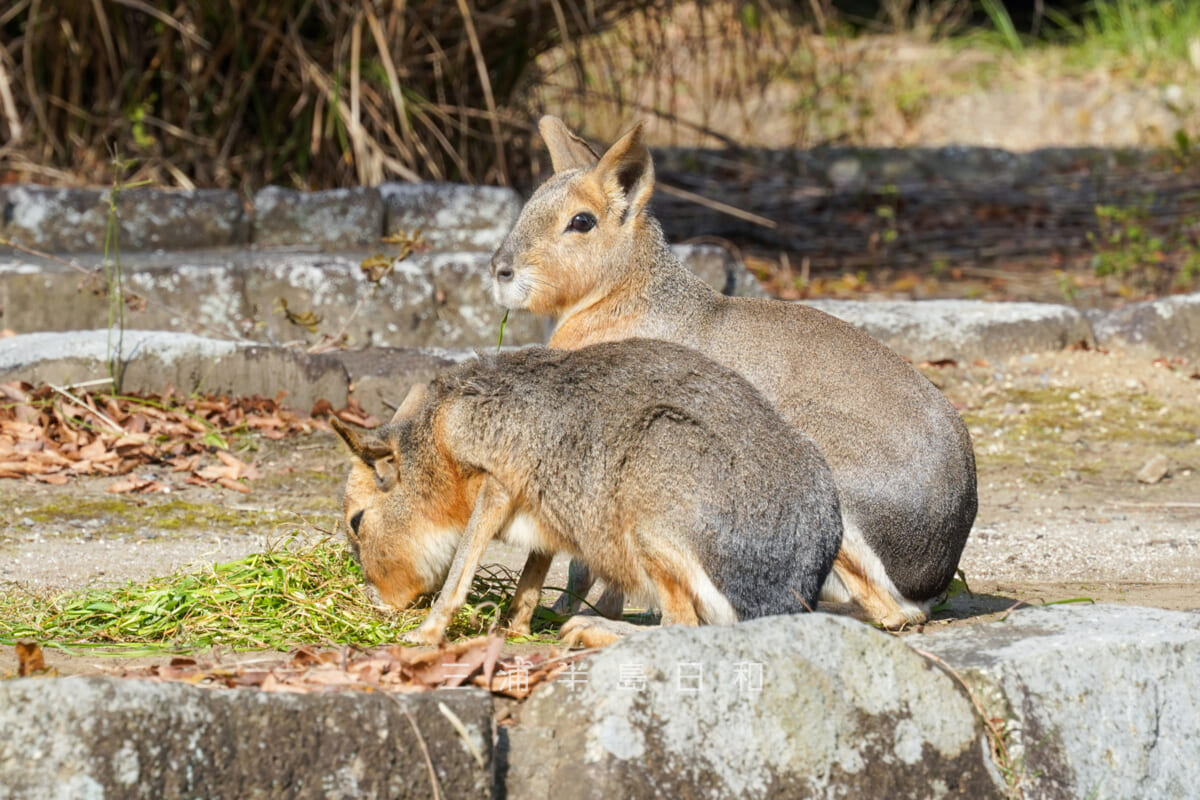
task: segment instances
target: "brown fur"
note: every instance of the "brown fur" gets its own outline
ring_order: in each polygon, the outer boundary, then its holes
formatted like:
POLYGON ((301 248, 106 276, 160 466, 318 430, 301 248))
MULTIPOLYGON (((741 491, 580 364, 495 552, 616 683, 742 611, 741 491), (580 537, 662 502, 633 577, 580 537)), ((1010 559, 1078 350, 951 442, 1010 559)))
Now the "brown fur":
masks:
POLYGON ((533 349, 486 357, 451 370, 423 391, 419 403, 406 401, 389 424, 377 432, 359 433, 336 421, 332 424, 354 455, 343 502, 349 536, 369 581, 390 604, 402 606, 442 585, 441 594, 412 641, 437 642, 465 597, 487 543, 499 536, 529 547, 531 551, 509 611, 511 629, 526 634, 552 554, 561 552, 580 557, 611 585, 657 603, 667 623, 730 622, 742 617, 802 611, 804 602, 812 604, 832 564, 842 532, 832 476, 811 440, 790 428, 743 378, 688 349, 661 341, 629 340, 568 351, 533 349), (783 460, 803 467, 795 473, 772 474, 772 466, 783 460))
POLYGON ((847 558, 858 567, 830 581, 829 597, 836 598, 843 587, 872 617, 887 624, 922 619, 932 599, 945 590, 953 576, 977 509, 974 455, 966 428, 946 399, 906 362, 858 329, 812 308, 778 301, 723 297, 709 288, 675 258, 647 207, 653 188, 655 171, 638 125, 600 156, 552 116, 539 123, 556 172, 533 196, 492 262, 495 298, 500 305, 551 316, 557 324, 549 345, 569 349, 632 337, 664 339, 695 348, 721 364, 744 374, 790 423, 814 438, 834 471, 845 517, 847 558), (571 223, 579 214, 592 215, 596 225, 583 232, 571 223))

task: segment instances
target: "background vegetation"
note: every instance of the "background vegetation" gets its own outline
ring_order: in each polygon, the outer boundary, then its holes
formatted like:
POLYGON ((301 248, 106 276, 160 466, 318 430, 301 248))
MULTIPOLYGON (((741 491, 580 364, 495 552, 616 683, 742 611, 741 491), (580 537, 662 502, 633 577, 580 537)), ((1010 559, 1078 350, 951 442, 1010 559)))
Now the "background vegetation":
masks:
POLYGON ((901 116, 920 112, 932 81, 945 79, 945 65, 915 66, 897 42, 972 44, 1011 60, 970 65, 963 80, 990 79, 997 72, 1021 68, 1011 59, 1055 47, 1053 70, 1105 69, 1148 79, 1171 79, 1192 60, 1200 69, 1200 5, 1182 0, 768 0, 747 3, 730 0, 414 0, 410 2, 303 0, 210 3, 195 0, 14 0, 0 14, 0 180, 110 184, 114 154, 133 161, 136 169, 124 179, 185 187, 233 187, 249 192, 273 182, 311 189, 403 178, 526 184, 537 177, 529 146, 532 122, 544 109, 561 113, 599 139, 608 138, 634 115, 654 119, 653 135, 662 143, 790 146, 862 141, 880 102, 901 116), (863 65, 882 54, 907 65, 887 80, 863 86, 863 65))

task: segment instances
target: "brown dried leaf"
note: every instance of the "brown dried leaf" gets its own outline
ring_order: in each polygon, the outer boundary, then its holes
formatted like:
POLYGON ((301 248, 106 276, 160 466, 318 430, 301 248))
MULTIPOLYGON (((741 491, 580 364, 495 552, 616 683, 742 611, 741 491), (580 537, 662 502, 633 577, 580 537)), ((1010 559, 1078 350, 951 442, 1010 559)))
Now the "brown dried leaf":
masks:
POLYGON ((4 423, 4 428, 7 433, 18 440, 40 440, 44 433, 44 428, 40 425, 34 424, 19 420, 9 420, 4 423))
POLYGON ((231 678, 226 682, 232 687, 261 687, 271 674, 270 672, 263 670, 239 670, 237 674, 231 678))
POLYGON ((143 434, 127 434, 120 437, 113 445, 118 450, 129 448, 140 448, 148 443, 149 437, 143 434))
POLYGON ((342 656, 339 652, 327 650, 319 650, 313 646, 304 645, 293 651, 289 658, 289 666, 296 668, 306 668, 323 664, 336 663, 342 661, 342 656))
POLYGON ((74 462, 51 449, 45 449, 37 452, 30 453, 28 459, 35 462, 49 466, 67 467, 71 466, 74 462))
POLYGON ((261 691, 270 692, 306 693, 309 691, 304 685, 297 685, 281 681, 272 673, 267 675, 259 687, 261 691))
POLYGON ((217 450, 215 454, 220 461, 233 470, 231 477, 236 478, 240 477, 247 468, 247 464, 225 450, 217 450))
POLYGON ((202 479, 213 482, 223 479, 235 479, 237 476, 237 470, 226 466, 210 465, 197 471, 196 475, 202 479))
POLYGON ((256 430, 261 430, 286 428, 288 423, 277 414, 272 414, 267 416, 257 415, 247 419, 247 426, 256 430))
POLYGON ((339 668, 331 666, 324 666, 307 671, 300 678, 303 682, 316 685, 333 686, 345 686, 357 683, 356 677, 339 668))
POLYGON ((193 455, 189 457, 179 456, 171 459, 167 462, 172 465, 174 472, 190 472, 195 470, 199 467, 200 455, 193 455))
POLYGON ((79 455, 81 459, 94 460, 106 454, 108 450, 103 441, 95 440, 79 449, 79 455))
POLYGON ((127 493, 141 490, 154 482, 150 480, 134 477, 129 477, 113 483, 105 491, 109 493, 127 493))
POLYGON ((24 677, 46 671, 46 667, 42 650, 38 643, 25 640, 16 642, 15 648, 18 661, 18 677, 24 677))
POLYGON ((216 483, 225 488, 242 493, 250 493, 251 491, 250 487, 234 479, 223 477, 217 479, 216 483))

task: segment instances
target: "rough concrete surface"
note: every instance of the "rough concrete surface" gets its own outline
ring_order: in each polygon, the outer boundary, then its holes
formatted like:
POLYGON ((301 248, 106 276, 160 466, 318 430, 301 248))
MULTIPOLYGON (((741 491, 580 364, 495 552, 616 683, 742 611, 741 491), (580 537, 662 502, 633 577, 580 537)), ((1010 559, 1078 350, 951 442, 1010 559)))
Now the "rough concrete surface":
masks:
POLYGON ((378 190, 370 187, 359 187, 311 192, 303 192, 272 186, 260 190, 254 197, 254 224, 253 236, 255 244, 262 247, 292 246, 297 247, 337 249, 368 246, 378 242, 383 226, 383 202, 378 190))
POLYGON ((1092 322, 1098 342, 1107 347, 1119 347, 1141 356, 1152 358, 1162 356, 1186 357, 1194 361, 1200 360, 1200 293, 1167 297, 1151 301, 1131 304, 1123 308, 1094 314, 1092 322))
MULTIPOLYGON (((124 314, 127 327, 179 331, 223 338, 248 339, 268 344, 336 342, 347 347, 495 347, 504 312, 490 298, 489 254, 480 252, 423 253, 395 263, 388 275, 373 283, 361 267, 364 259, 390 248, 382 246, 377 250, 341 250, 335 254, 243 249, 182 253, 130 254, 121 263, 127 303, 124 314)), ((0 326, 19 333, 109 327, 110 307, 101 257, 79 256, 69 265, 21 254, 0 259, 0 326)), ((718 290, 730 288, 739 293, 753 292, 754 283, 724 250, 710 246, 683 246, 676 252, 718 290)), ((544 342, 547 336, 546 321, 525 312, 513 312, 505 329, 505 343, 518 345, 544 342)))
POLYGON ((126 330, 118 351, 118 338, 105 330, 29 334, 0 338, 0 382, 12 380, 68 386, 108 378, 111 354, 118 353, 124 391, 160 392, 168 383, 185 394, 200 392, 238 396, 259 395, 273 398, 284 392, 284 404, 304 411, 323 398, 339 408, 345 405, 351 391, 366 410, 378 416, 389 415, 410 385, 431 380, 440 369, 474 356, 474 351, 437 348, 380 348, 310 353, 298 348, 281 348, 161 331, 126 330))
POLYGON ((517 724, 508 730, 504 781, 510 798, 556 798, 567 786, 577 798, 650 797, 676 798, 781 797, 981 798, 999 795, 981 756, 987 749, 981 727, 965 694, 946 676, 892 637, 848 618, 818 614, 760 619, 730 627, 664 628, 622 641, 585 662, 586 672, 562 677, 533 696, 519 711, 517 724))
POLYGON ((384 235, 410 235, 419 232, 421 240, 436 251, 478 251, 490 253, 497 249, 518 217, 523 201, 516 191, 507 188, 446 183, 410 183, 388 182, 379 186, 385 209, 384 235))
POLYGON ((174 683, 76 677, 56 679, 17 679, 0 683, 0 798, 15 800, 128 798, 167 799, 342 798, 491 798, 493 715, 490 695, 480 690, 456 689, 424 694, 394 695, 349 693, 272 694, 251 690, 210 690, 174 683))
POLYGON ((1123 606, 1082 605, 1021 609, 1000 622, 906 638, 904 643, 939 655, 965 678, 993 715, 1006 720, 1006 748, 1018 771, 1025 798, 1180 798, 1196 796, 1200 773, 1200 614, 1123 606))
POLYGON ((283 390, 290 405, 307 411, 317 399, 326 398, 337 407, 345 404, 348 390, 344 368, 335 356, 308 354, 294 349, 266 347, 249 343, 212 339, 189 334, 157 331, 126 330, 122 336, 106 330, 34 333, 0 339, 0 381, 20 380, 66 386, 110 377, 110 359, 120 374, 122 388, 131 391, 161 391, 169 384, 186 394, 198 391, 220 394, 275 396, 283 390))
POLYGON ((1080 343, 1093 344, 1093 335, 1086 319, 1079 311, 1069 307, 1042 303, 992 303, 960 300, 894 301, 868 302, 833 300, 818 300, 805 303, 854 324, 905 357, 915 361, 951 360, 969 362, 979 359, 998 360, 1023 353, 1057 350, 1080 343))
MULTIPOLYGON (((159 249, 182 250, 242 245, 249 241, 249 220, 237 192, 221 190, 170 191, 148 188, 120 191, 116 205, 117 239, 108 243, 111 252, 127 252, 159 249)), ((109 223, 111 191, 97 189, 73 189, 33 185, 0 186, 0 235, 28 248, 57 253, 104 252, 109 223)))

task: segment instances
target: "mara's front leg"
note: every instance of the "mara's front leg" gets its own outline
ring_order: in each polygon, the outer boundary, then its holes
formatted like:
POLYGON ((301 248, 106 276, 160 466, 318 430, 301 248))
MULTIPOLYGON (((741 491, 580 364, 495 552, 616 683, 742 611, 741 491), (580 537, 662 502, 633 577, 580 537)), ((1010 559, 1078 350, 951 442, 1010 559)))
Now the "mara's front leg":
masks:
POLYGON ((511 497, 499 482, 490 476, 484 479, 476 500, 472 515, 454 556, 445 582, 426 619, 419 628, 404 635, 404 641, 415 644, 439 644, 444 638, 446 629, 456 613, 466 600, 475 572, 490 541, 498 535, 511 519, 514 505, 511 497))

